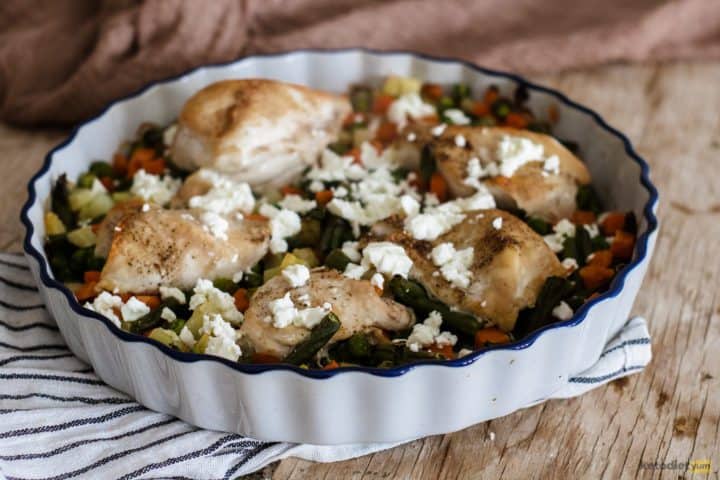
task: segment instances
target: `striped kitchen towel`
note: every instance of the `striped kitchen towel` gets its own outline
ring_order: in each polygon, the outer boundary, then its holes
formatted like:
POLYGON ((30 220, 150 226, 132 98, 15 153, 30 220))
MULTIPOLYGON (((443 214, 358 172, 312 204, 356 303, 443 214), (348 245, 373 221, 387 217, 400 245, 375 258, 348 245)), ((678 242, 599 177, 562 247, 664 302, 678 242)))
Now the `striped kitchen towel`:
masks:
MULTIPOLYGON (((362 444, 335 446, 321 446, 259 441, 238 435, 195 428, 172 417, 145 409, 127 396, 104 384, 89 367, 70 352, 53 321, 45 310, 24 257, 11 254, 0 254, 0 479, 53 479, 98 478, 144 479, 155 478, 228 479, 255 471, 272 462, 291 456, 322 462, 338 461, 393 447, 398 444, 362 444)), ((579 395, 606 382, 641 370, 650 360, 650 342, 645 320, 636 318, 629 321, 624 330, 608 345, 599 362, 583 374, 569 379, 567 386, 552 397, 563 398, 579 395)))

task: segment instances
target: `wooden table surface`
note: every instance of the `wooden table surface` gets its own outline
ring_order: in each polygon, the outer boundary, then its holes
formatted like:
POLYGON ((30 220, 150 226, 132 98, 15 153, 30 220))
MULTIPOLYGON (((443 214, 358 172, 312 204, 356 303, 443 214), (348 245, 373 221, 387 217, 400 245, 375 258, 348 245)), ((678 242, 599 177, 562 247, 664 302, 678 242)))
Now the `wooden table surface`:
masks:
MULTIPOLYGON (((321 464, 289 458, 264 472, 278 479, 327 478, 331 479, 440 478, 719 478, 720 451, 720 63, 673 63, 641 66, 617 65, 544 77, 535 76, 534 80, 560 89, 571 98, 595 109, 612 125, 625 132, 652 167, 651 175, 661 194, 660 214, 661 229, 653 260, 633 312, 649 319, 654 359, 646 371, 599 388, 576 399, 552 401, 451 434, 417 440, 394 449, 343 462, 321 464), (672 469, 655 470, 640 465, 649 462, 686 462, 694 460, 712 460, 710 475, 700 475, 672 469)), ((44 153, 67 133, 62 131, 30 131, 0 126, 1 175, 0 180, 0 250, 19 250, 22 232, 17 213, 25 197, 25 183, 41 163, 44 153)))

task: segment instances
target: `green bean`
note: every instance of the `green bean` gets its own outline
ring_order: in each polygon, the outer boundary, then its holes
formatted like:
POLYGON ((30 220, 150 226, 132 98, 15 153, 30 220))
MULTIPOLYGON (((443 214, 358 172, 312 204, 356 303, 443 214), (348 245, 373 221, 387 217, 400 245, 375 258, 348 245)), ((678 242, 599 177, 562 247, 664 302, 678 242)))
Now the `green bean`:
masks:
POLYGON ((361 359, 369 357, 371 348, 367 335, 360 333, 355 334, 348 339, 347 343, 349 351, 353 358, 357 359, 361 359))
MULTIPOLYGON (((143 333, 149 330, 157 327, 167 322, 161 317, 163 309, 166 307, 171 309, 177 314, 175 311, 180 305, 177 299, 169 298, 162 301, 158 307, 152 310, 144 316, 133 322, 127 322, 128 330, 133 333, 143 333)), ((178 326, 173 324, 177 321, 170 323, 170 329, 178 333, 173 326, 177 327, 178 326)), ((181 325, 179 329, 183 329, 181 325)), ((184 327, 184 321, 182 321, 184 327)))
POLYGON ((473 338, 476 332, 482 328, 482 324, 472 315, 454 311, 446 310, 448 311, 441 311, 443 322, 443 327, 452 332, 462 334, 473 338))
POLYGON ((290 248, 313 247, 317 246, 322 236, 322 222, 316 219, 306 217, 301 220, 301 230, 294 236, 288 239, 287 241, 290 248))
POLYGON ((504 98, 498 98, 491 106, 491 110, 493 114, 501 120, 506 118, 508 114, 512 112, 512 107, 511 103, 508 99, 504 98))
POLYGON ((578 189, 576 195, 576 204, 578 209, 592 211, 597 214, 602 210, 602 204, 597 194, 591 185, 581 185, 578 189))
POLYGON ((432 175, 436 170, 436 165, 432 148, 429 144, 423 147, 421 152, 420 171, 420 175, 423 183, 427 185, 432 175))
POLYGON ((79 177, 77 182, 77 186, 81 188, 91 188, 94 182, 97 177, 92 173, 88 172, 83 174, 79 177))
POLYGON ((227 293, 233 294, 238 288, 238 287, 231 279, 227 278, 216 278, 213 282, 214 287, 227 293))
POLYGON ((60 219, 68 230, 74 229, 76 225, 75 216, 69 204, 69 187, 66 174, 62 174, 57 180, 51 192, 51 209, 60 219))
POLYGON ((340 320, 331 311, 312 329, 307 338, 295 346, 291 352, 286 356, 283 362, 298 365, 310 361, 315 354, 324 346, 325 346, 335 333, 340 327, 340 320))
POLYGON ((576 286, 573 282, 564 278, 555 276, 547 278, 538 296, 534 307, 521 311, 512 334, 517 338, 521 338, 532 332, 553 321, 552 310, 565 298, 572 293, 576 286))
POLYGON ((89 169, 89 173, 94 174, 97 178, 108 177, 114 177, 115 173, 111 165, 106 162, 99 161, 92 163, 89 169))
POLYGON ((592 249, 594 251, 595 251, 603 250, 611 248, 609 244, 603 235, 599 235, 591 239, 592 249))
POLYGON ((582 225, 577 225, 576 228, 575 243, 577 256, 575 257, 579 265, 585 265, 587 257, 593 252, 592 243, 588 232, 582 225))
POLYGON ((536 232, 541 235, 546 235, 551 233, 552 229, 551 225, 547 222, 539 218, 535 217, 528 217, 525 222, 536 232))
POLYGON ((452 109, 456 107, 454 100, 450 97, 444 96, 446 97, 443 97, 438 101, 437 108, 441 113, 445 110, 450 109, 452 109))
POLYGON ((327 148, 341 156, 347 153, 352 148, 351 144, 344 142, 338 142, 340 141, 328 144, 327 148))
POLYGON ((371 109, 373 98, 372 90, 366 86, 359 85, 357 86, 353 86, 350 92, 350 99, 354 112, 367 112, 371 109))
POLYGON ((453 85, 452 89, 452 93, 451 95, 453 100, 456 105, 459 105, 462 101, 462 100, 471 96, 471 89, 469 85, 460 83, 462 84, 457 84, 453 85))
POLYGON ((341 272, 344 272, 347 265, 352 262, 349 257, 339 249, 335 249, 330 252, 325 259, 325 266, 335 269, 341 272))

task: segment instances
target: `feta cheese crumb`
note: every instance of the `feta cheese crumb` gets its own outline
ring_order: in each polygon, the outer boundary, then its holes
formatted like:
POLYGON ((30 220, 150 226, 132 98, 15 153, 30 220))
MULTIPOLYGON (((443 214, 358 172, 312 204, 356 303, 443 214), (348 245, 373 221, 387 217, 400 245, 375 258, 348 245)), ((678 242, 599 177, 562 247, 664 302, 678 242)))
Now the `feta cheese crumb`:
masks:
POLYGON ((144 212, 148 212, 150 209, 150 205, 146 203, 144 203, 141 208, 141 211, 144 212))
POLYGON ((434 106, 423 101, 419 94, 415 92, 411 92, 403 95, 393 101, 388 110, 387 115, 390 121, 398 125, 398 129, 402 129, 407 124, 408 118, 417 119, 435 114, 436 111, 434 106))
POLYGON ((443 133, 447 127, 447 124, 443 123, 442 123, 431 129, 431 133, 433 136, 438 137, 443 134, 443 133))
POLYGON ((559 174, 559 158, 557 155, 553 155, 545 159, 543 166, 543 171, 546 172, 551 173, 556 175, 559 174))
POLYGON ((305 265, 299 264, 296 264, 287 266, 283 269, 282 274, 288 281, 290 285, 294 288, 302 287, 308 282, 310 275, 309 269, 305 265))
POLYGON ((497 217, 492 221, 492 225, 496 230, 500 230, 502 227, 503 221, 502 217, 497 217))
POLYGON ((320 307, 311 307, 299 310, 295 306, 290 296, 290 292, 286 292, 284 296, 268 303, 272 316, 265 318, 265 321, 272 324, 276 328, 284 328, 291 325, 311 329, 319 323, 325 315, 331 311, 331 304, 326 302, 320 307))
POLYGON ((342 244, 341 251, 353 262, 360 262, 361 258, 361 254, 358 249, 358 242, 354 241, 347 241, 342 244))
POLYGON ((289 237, 298 233, 301 229, 301 220, 297 213, 287 209, 278 209, 268 204, 263 204, 260 209, 261 214, 271 219, 270 222, 271 236, 270 249, 272 253, 282 253, 287 251, 288 246, 285 238, 289 237))
POLYGON ((200 215, 200 220, 202 221, 204 228, 212 234, 212 235, 220 240, 227 241, 228 239, 227 231, 229 227, 229 222, 224 218, 212 211, 206 211, 200 215))
POLYGON ((161 178, 159 175, 148 174, 144 169, 140 169, 135 174, 133 178, 133 183, 131 187, 131 193, 144 199, 144 200, 151 201, 159 205, 164 205, 168 203, 180 187, 183 182, 179 179, 175 179, 168 175, 161 178))
POLYGON ((417 135, 413 132, 411 132, 407 134, 407 138, 406 136, 408 142, 413 142, 417 139, 417 135))
POLYGON ((139 300, 134 296, 131 296, 128 300, 121 308, 121 312, 123 320, 127 322, 133 322, 146 315, 150 312, 150 308, 144 303, 139 300))
POLYGON ((243 320, 243 314, 237 310, 233 297, 228 293, 214 287, 213 283, 209 280, 205 279, 198 279, 193 291, 194 293, 190 299, 189 308, 194 311, 202 308, 204 313, 210 313, 219 314, 225 320, 234 324, 240 324, 243 320))
POLYGON ((185 294, 179 289, 174 287, 170 287, 160 286, 159 291, 161 299, 165 300, 171 298, 175 299, 181 304, 186 304, 186 299, 185 294))
POLYGON ((474 257, 474 250, 472 246, 461 250, 456 250, 453 244, 447 242, 437 245, 431 252, 431 257, 435 265, 439 267, 442 275, 446 280, 456 287, 461 288, 466 288, 471 284, 472 273, 469 269, 472 264, 474 257))
POLYGON ((305 213, 311 210, 317 206, 316 200, 306 200, 298 195, 294 194, 289 194, 284 197, 279 203, 282 208, 290 210, 299 213, 305 213))
POLYGON ((567 219, 561 219, 553 228, 554 233, 543 236, 545 242, 553 252, 557 253, 563 250, 563 243, 566 238, 575 236, 575 225, 567 219))
POLYGON ((188 326, 183 326, 180 332, 179 337, 182 342, 187 346, 191 348, 195 345, 196 341, 191 331, 186 327, 188 326))
POLYGON ((248 213, 252 212, 255 205, 255 200, 250 187, 246 182, 237 182, 222 174, 210 170, 202 169, 195 173, 201 178, 209 182, 212 186, 205 194, 194 196, 189 199, 188 204, 191 208, 195 208, 220 214, 226 214, 237 211, 248 213))
POLYGON ((244 276, 244 272, 243 271, 239 271, 234 274, 233 273, 232 279, 233 283, 238 283, 242 280, 244 276))
POLYGON ((367 245, 363 251, 363 263, 373 266, 380 273, 390 277, 397 275, 406 278, 413 264, 412 260, 408 257, 403 247, 391 242, 372 242, 367 245))
POLYGON ((177 317, 173 311, 169 308, 167 307, 163 307, 160 317, 165 320, 169 322, 174 322, 177 318, 177 317))
POLYGON ((370 280, 371 285, 375 287, 380 290, 384 290, 384 276, 379 273, 374 273, 370 280))
POLYGON ((467 125, 470 123, 470 119, 462 110, 458 109, 448 109, 443 112, 444 116, 448 119, 455 125, 467 125))
POLYGON ((527 163, 533 161, 543 161, 544 147, 540 144, 533 142, 527 138, 509 135, 504 135, 501 139, 497 147, 496 154, 500 164, 500 174, 506 177, 510 177, 521 167, 527 163))
POLYGON ((467 140, 466 139, 463 135, 459 134, 455 136, 454 141, 455 145, 460 148, 464 148, 467 144, 467 140))
POLYGON ((116 295, 111 294, 107 291, 103 291, 91 302, 86 302, 83 307, 96 312, 104 316, 117 326, 120 327, 120 319, 114 311, 121 309, 123 305, 122 298, 116 295))
POLYGON ((239 357, 241 353, 241 349, 235 342, 236 336, 236 332, 234 328, 218 314, 211 314, 203 316, 203 324, 199 331, 201 335, 206 334, 210 335, 204 353, 225 358, 232 361, 236 361, 239 357))
POLYGON ((415 324, 412 331, 408 337, 407 342, 407 346, 412 352, 417 352, 421 349, 436 343, 440 346, 445 345, 455 345, 457 342, 457 337, 449 332, 440 332, 440 327, 442 323, 442 317, 440 313, 436 311, 432 311, 422 324, 415 324))
POLYGON ((576 259, 569 257, 564 259, 561 263, 563 267, 567 270, 574 270, 578 269, 578 264, 576 259))
POLYGON ((573 310, 566 302, 562 301, 552 310, 552 315, 560 320, 567 320, 573 317, 573 310))

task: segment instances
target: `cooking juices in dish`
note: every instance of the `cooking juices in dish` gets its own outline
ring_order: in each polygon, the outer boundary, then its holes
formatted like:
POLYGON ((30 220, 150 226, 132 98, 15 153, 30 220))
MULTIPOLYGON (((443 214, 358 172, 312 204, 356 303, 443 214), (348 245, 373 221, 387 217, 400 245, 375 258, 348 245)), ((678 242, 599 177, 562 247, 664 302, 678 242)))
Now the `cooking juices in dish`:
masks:
POLYGON ((111 162, 98 161, 76 179, 58 178, 52 190, 50 211, 46 213, 47 252, 55 277, 69 285, 79 301, 125 330, 149 337, 177 350, 214 355, 244 363, 289 363, 311 368, 335 368, 351 365, 388 367, 420 360, 451 359, 491 345, 508 343, 550 323, 570 319, 577 308, 606 289, 614 276, 632 256, 637 226, 632 213, 603 212, 577 145, 551 136, 557 111, 533 112, 526 108, 527 92, 521 86, 510 99, 491 86, 483 92, 471 92, 467 85, 439 86, 412 78, 388 77, 381 86, 353 85, 345 97, 269 80, 229 80, 210 85, 188 100, 174 125, 141 125, 135 138, 120 147, 111 162))

